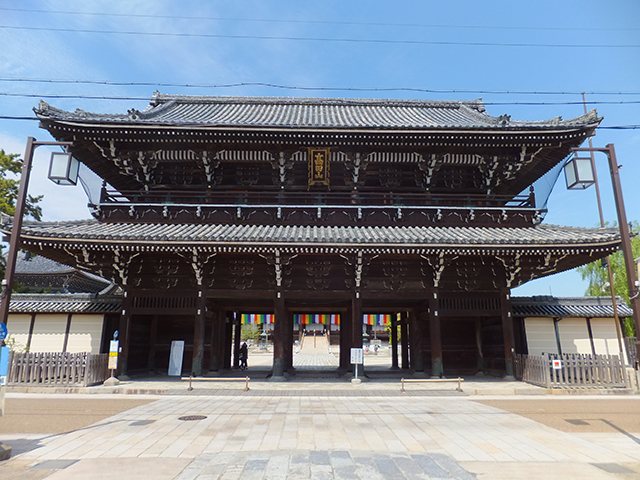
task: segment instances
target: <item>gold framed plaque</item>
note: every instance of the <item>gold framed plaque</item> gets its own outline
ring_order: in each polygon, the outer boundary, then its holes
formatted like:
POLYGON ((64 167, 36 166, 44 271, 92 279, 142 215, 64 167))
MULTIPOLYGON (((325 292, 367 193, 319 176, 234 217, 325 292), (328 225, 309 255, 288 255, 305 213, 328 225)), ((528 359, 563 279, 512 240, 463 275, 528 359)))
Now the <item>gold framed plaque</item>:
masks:
POLYGON ((308 165, 309 169, 308 184, 309 187, 316 185, 324 185, 329 186, 330 148, 316 148, 308 147, 308 165))

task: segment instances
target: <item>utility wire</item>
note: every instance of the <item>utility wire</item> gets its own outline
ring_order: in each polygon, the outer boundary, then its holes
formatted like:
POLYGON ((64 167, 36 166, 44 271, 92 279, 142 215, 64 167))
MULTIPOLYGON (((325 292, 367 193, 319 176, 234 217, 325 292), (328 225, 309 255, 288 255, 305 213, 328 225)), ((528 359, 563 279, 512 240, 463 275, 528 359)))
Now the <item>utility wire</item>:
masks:
POLYGON ((370 22, 338 21, 281 19, 243 18, 225 17, 197 16, 163 15, 127 13, 101 12, 56 11, 0 7, 0 11, 9 11, 31 13, 41 13, 61 15, 92 16, 102 17, 135 18, 209 21, 242 22, 288 24, 307 24, 365 26, 398 27, 427 28, 468 29, 499 30, 555 31, 583 31, 587 32, 600 31, 638 31, 640 28, 618 28, 590 27, 525 27, 521 26, 469 25, 435 24, 406 23, 370 22))
MULTIPOLYGON (((109 100, 124 101, 149 101, 150 97, 118 96, 96 95, 62 94, 21 93, 0 92, 0 96, 9 97, 36 98, 61 99, 109 100)), ((582 105, 583 101, 553 101, 549 102, 541 101, 483 101, 484 105, 496 106, 507 105, 542 106, 550 105, 554 106, 559 105, 582 105)), ((607 101, 589 100, 588 105, 609 105, 632 104, 640 104, 640 99, 638 100, 627 100, 607 101)))
POLYGON ((170 87, 207 89, 220 88, 253 87, 265 87, 290 90, 321 91, 354 91, 377 92, 402 91, 418 92, 440 94, 481 94, 532 95, 580 95, 584 93, 588 95, 603 95, 628 96, 640 95, 640 92, 604 91, 576 92, 566 91, 529 91, 507 90, 439 89, 433 89, 413 87, 343 87, 286 85, 261 82, 245 82, 222 84, 152 82, 125 82, 101 80, 42 79, 32 78, 0 78, 0 82, 19 83, 42 83, 55 84, 120 86, 135 87, 141 86, 152 87, 170 87))
POLYGON ((281 36, 245 35, 214 34, 169 32, 150 32, 80 29, 16 26, 0 25, 0 29, 11 30, 33 31, 67 33, 104 34, 111 35, 146 36, 189 38, 207 38, 253 40, 301 41, 320 42, 347 43, 393 44, 418 45, 453 46, 467 46, 480 47, 489 46, 493 47, 562 48, 578 49, 591 48, 640 48, 640 44, 588 44, 584 43, 572 44, 515 43, 477 42, 443 41, 415 40, 371 39, 316 37, 281 36))

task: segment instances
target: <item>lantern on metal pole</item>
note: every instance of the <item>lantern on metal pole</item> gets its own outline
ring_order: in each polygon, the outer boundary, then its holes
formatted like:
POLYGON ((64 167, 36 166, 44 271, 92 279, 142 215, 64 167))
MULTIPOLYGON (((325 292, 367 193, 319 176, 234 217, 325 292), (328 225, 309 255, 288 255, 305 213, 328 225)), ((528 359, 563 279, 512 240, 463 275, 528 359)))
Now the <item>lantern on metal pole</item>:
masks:
MULTIPOLYGON (((73 142, 37 141, 32 137, 28 137, 24 156, 16 205, 12 226, 4 280, 2 282, 2 291, 0 299, 0 323, 7 323, 11 293, 20 240, 24 210, 26 206, 28 185, 30 176, 34 150, 40 146, 60 146, 67 149, 72 146, 73 142)), ((78 166, 77 160, 73 159, 70 153, 64 152, 64 158, 58 157, 59 153, 55 151, 51 159, 50 173, 54 171, 55 177, 51 180, 61 185, 75 185, 77 180, 78 166), (60 168, 58 163, 61 159, 68 165, 60 168), (56 166, 54 167, 54 157, 56 166)))
POLYGON ((48 176, 51 181, 59 185, 76 185, 77 183, 79 168, 79 161, 69 152, 52 152, 48 176))
POLYGON ((568 160, 564 167, 567 189, 585 189, 594 184, 595 180, 594 171, 592 167, 592 161, 590 157, 578 157, 576 153, 574 156, 568 160))
MULTIPOLYGON (((640 295, 638 295, 638 278, 636 278, 636 267, 633 256, 630 238, 630 231, 626 216, 619 175, 619 168, 615 153, 615 149, 613 144, 609 144, 604 147, 596 148, 591 147, 587 148, 573 148, 572 152, 601 152, 606 154, 608 159, 614 197, 620 233, 621 244, 627 277, 627 282, 631 306, 633 311, 634 322, 636 333, 636 349, 640 352, 640 295)), ((638 360, 634 368, 638 369, 638 360)))

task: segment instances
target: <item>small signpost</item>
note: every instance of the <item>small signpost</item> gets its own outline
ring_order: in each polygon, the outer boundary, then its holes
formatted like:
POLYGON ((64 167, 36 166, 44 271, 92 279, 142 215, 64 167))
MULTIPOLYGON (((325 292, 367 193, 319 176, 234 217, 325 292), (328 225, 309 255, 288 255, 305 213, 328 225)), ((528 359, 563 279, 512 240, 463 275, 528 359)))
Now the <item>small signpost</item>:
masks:
MULTIPOLYGON (((8 371, 10 350, 8 346, 2 346, 0 349, 0 417, 4 415, 5 407, 5 392, 6 388, 8 371)), ((3 334, 0 330, 0 335, 3 335, 0 340, 5 340, 7 331, 5 323, 0 323, 0 325, 4 327, 3 334)))
POLYGON ((118 335, 118 329, 114 333, 114 339, 110 341, 109 353, 108 362, 108 368, 111 372, 111 377, 104 382, 104 386, 114 386, 119 384, 119 380, 115 376, 115 371, 118 366, 119 342, 117 339, 118 335))
POLYGON ((118 357, 119 347, 119 340, 111 340, 110 343, 108 367, 112 372, 112 377, 114 376, 114 372, 117 368, 118 357))
POLYGON ((362 382, 358 378, 358 364, 362 365, 364 357, 362 348, 351 348, 350 352, 351 354, 351 363, 354 364, 355 372, 355 376, 353 380, 352 378, 352 383, 358 383, 362 382))
POLYGON ((553 369, 559 370, 563 368, 562 365, 562 361, 558 359, 553 359, 552 362, 553 369))

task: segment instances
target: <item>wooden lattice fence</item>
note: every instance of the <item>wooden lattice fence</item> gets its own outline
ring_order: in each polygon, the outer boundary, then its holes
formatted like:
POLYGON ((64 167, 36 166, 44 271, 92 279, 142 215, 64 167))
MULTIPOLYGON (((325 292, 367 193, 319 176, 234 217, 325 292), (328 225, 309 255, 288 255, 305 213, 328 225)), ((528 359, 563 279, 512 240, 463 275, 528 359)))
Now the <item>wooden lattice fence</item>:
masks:
POLYGON ((515 362, 515 372, 516 378, 525 382, 550 388, 591 386, 592 387, 629 387, 624 364, 618 356, 608 355, 597 355, 565 354, 561 355, 553 354, 545 354, 541 356, 525 355, 516 355, 515 362))
POLYGON ((12 352, 10 358, 8 380, 8 384, 20 384, 58 386, 87 386, 101 383, 108 378, 108 354, 70 353, 50 353, 12 352))
POLYGON ((635 366, 638 359, 638 355, 636 343, 636 337, 624 337, 625 345, 627 353, 629 366, 635 366))

